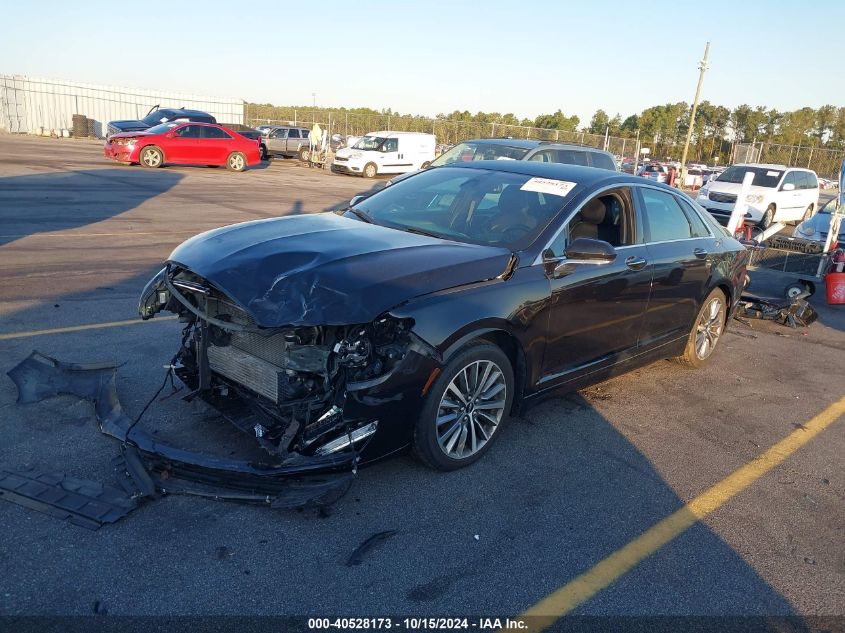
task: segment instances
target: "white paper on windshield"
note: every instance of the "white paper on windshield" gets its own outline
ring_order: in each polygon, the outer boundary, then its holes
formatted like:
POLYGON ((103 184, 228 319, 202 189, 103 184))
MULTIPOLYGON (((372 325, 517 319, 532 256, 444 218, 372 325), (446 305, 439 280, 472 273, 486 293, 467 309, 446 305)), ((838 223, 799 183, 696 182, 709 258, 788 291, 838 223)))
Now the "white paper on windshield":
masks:
POLYGON ((770 177, 775 177, 779 176, 780 172, 776 171, 767 171, 767 176, 770 177))
POLYGON ((530 179, 521 186, 520 190, 542 193, 564 197, 575 187, 577 183, 553 179, 535 177, 530 179))

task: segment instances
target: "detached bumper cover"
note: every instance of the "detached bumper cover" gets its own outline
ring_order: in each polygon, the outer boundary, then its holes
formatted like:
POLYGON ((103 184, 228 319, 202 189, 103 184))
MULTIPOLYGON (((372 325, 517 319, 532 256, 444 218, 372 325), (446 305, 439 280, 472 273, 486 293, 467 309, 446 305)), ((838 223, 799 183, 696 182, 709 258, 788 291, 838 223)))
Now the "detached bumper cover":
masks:
POLYGON ((127 473, 131 476, 141 496, 153 495, 157 492, 194 494, 214 498, 266 503, 275 508, 290 508, 328 505, 342 497, 350 488, 354 479, 354 457, 346 453, 311 457, 291 453, 279 462, 251 462, 189 451, 159 441, 134 424, 122 409, 116 391, 116 366, 107 364, 79 364, 65 363, 35 351, 7 373, 18 388, 18 404, 33 403, 62 393, 74 395, 93 402, 99 427, 102 432, 122 443, 127 473))

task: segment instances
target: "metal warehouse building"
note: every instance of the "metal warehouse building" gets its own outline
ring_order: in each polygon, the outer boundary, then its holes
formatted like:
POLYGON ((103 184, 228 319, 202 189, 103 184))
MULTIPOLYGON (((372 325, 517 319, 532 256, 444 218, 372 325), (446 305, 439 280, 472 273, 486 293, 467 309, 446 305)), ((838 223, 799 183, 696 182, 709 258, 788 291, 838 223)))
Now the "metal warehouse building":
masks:
POLYGON ((39 128, 61 135, 61 130, 71 130, 73 114, 83 115, 94 121, 94 134, 104 137, 108 121, 114 120, 143 118, 153 106, 167 107, 182 107, 210 112, 221 124, 242 124, 244 120, 244 101, 240 99, 212 97, 169 91, 137 89, 17 75, 0 75, 0 128, 13 133, 38 133, 39 128))

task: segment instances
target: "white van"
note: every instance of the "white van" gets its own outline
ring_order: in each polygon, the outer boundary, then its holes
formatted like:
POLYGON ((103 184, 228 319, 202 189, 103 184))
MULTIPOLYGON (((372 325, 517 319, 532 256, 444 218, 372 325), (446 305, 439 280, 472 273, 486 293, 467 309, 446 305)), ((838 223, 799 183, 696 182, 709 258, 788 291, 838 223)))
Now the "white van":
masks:
POLYGON ((431 134, 408 132, 379 131, 370 133, 360 138, 353 146, 339 149, 336 154, 332 166, 333 171, 372 178, 379 174, 399 174, 426 168, 435 157, 435 136, 431 134))
POLYGON ((725 224, 733 209, 746 172, 754 172, 754 178, 745 202, 751 221, 765 229, 775 222, 799 222, 809 219, 818 207, 819 185, 816 173, 811 170, 771 164, 738 164, 729 167, 717 177, 706 184, 699 192, 697 202, 725 224))

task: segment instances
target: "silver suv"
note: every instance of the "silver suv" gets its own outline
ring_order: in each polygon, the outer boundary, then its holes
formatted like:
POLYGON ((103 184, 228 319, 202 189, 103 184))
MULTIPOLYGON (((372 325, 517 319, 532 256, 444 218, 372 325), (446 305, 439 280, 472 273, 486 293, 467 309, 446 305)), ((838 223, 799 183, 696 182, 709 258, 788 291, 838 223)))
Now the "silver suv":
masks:
POLYGON ((309 160, 310 148, 309 135, 310 129, 294 126, 278 126, 268 127, 262 126, 262 132, 265 136, 265 142, 269 156, 299 157, 303 161, 309 160))

